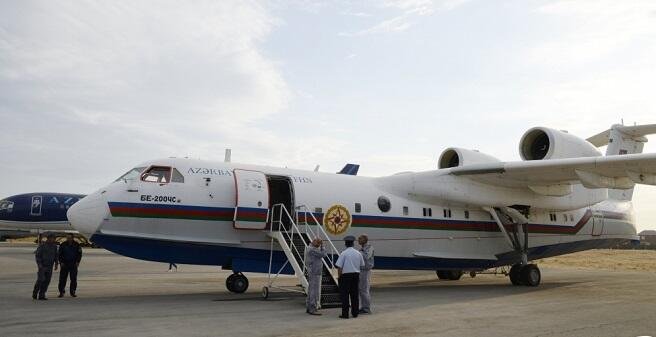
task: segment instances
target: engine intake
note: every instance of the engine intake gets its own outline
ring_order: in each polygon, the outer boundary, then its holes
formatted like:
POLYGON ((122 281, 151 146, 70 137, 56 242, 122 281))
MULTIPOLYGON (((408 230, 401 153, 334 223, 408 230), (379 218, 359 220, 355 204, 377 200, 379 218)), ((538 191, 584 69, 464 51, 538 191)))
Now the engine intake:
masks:
POLYGON ((535 160, 543 160, 564 158, 585 157, 600 156, 601 154, 594 145, 585 140, 572 135, 566 132, 548 128, 541 127, 537 127, 528 130, 522 137, 519 146, 519 150, 521 158, 526 161, 535 160))
POLYGON ((438 168, 441 169, 456 167, 481 163, 496 162, 500 162, 497 158, 474 150, 470 150, 459 148, 447 148, 441 154, 438 161, 438 168))

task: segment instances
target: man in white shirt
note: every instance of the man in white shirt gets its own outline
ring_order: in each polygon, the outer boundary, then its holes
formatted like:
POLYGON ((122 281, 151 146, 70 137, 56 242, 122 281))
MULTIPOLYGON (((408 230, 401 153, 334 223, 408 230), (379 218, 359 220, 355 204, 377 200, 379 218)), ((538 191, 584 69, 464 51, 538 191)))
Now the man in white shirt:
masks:
POLYGON ((355 237, 350 235, 344 238, 346 249, 340 254, 336 264, 338 268, 340 295, 342 306, 342 313, 339 318, 349 319, 349 298, 350 300, 351 315, 355 318, 359 315, 359 274, 361 269, 365 264, 362 254, 357 250, 353 248, 355 237))

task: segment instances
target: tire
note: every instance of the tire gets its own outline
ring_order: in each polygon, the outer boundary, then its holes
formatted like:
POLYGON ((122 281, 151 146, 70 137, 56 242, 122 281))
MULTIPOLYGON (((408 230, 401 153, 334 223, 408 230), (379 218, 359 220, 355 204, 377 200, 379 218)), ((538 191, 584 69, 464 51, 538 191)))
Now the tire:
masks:
POLYGON ((537 265, 533 264, 529 264, 524 266, 521 270, 521 280, 524 285, 528 286, 535 287, 539 285, 541 280, 541 273, 537 265))
POLYGON ((449 271, 449 280, 455 281, 460 279, 464 273, 463 272, 462 270, 453 270, 449 271))
POLYGON ((265 286, 262 289, 262 296, 264 300, 268 299, 269 295, 269 288, 265 286))
POLYGON ((514 286, 522 285, 521 274, 522 266, 518 264, 512 266, 509 272, 509 278, 511 282, 514 286))
POLYGON ((231 274, 231 275, 227 277, 225 283, 227 290, 231 291, 229 292, 234 292, 233 289, 233 282, 237 274, 231 274))
POLYGON ((443 280, 452 280, 450 281, 458 280, 462 277, 463 273, 463 271, 459 270, 437 270, 436 273, 438 277, 438 279, 443 280))
POLYGON ((232 282, 232 287, 231 291, 235 293, 243 293, 247 290, 249 286, 249 282, 247 278, 244 275, 240 274, 234 274, 234 278, 232 282))
POLYGON ((447 280, 448 278, 447 271, 441 270, 436 270, 436 274, 439 280, 447 280))

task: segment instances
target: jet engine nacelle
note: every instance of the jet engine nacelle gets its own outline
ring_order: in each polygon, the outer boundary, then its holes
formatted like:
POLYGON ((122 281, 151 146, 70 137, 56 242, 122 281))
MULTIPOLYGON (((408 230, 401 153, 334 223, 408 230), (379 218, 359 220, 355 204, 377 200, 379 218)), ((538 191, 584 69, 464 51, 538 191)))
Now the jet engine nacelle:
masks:
POLYGON ((519 150, 522 160, 542 160, 568 158, 601 156, 601 154, 594 145, 585 140, 565 132, 553 129, 542 127, 536 127, 528 130, 522 137, 519 146, 519 150))
POLYGON ((474 150, 470 150, 459 148, 455 148, 451 147, 443 151, 438 160, 438 168, 441 169, 456 167, 467 165, 494 162, 500 162, 497 158, 474 150))

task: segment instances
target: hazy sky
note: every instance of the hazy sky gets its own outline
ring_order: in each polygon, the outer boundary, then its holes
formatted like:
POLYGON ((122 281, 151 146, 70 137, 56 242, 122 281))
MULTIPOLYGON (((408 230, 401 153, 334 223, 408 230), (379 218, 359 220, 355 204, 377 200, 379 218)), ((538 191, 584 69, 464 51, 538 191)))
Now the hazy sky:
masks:
MULTIPOLYGON (((31 191, 48 191, 88 193, 109 182, 138 163, 153 158, 177 156, 222 160, 224 148, 233 148, 233 161, 312 169, 318 163, 323 171, 338 171, 347 161, 361 164, 361 174, 375 176, 410 170, 435 169, 439 153, 448 146, 474 148, 505 160, 518 160, 518 141, 525 130, 538 125, 563 129, 585 138, 608 128, 612 123, 656 123, 656 1, 579 0, 575 1, 392 0, 386 1, 98 1, 0 1, 0 197, 31 191)), ((635 196, 640 228, 656 227, 656 187, 640 187, 635 196)), ((645 147, 647 152, 656 152, 653 142, 645 147)))

